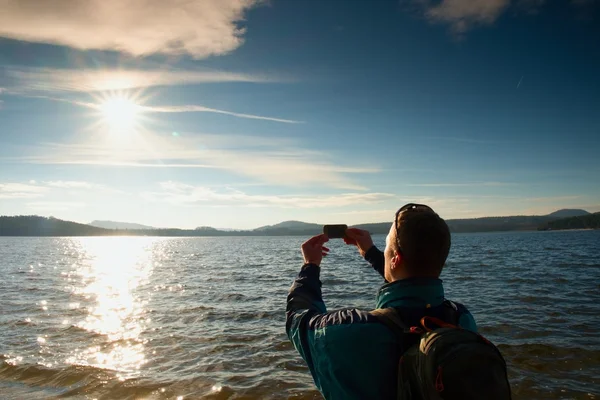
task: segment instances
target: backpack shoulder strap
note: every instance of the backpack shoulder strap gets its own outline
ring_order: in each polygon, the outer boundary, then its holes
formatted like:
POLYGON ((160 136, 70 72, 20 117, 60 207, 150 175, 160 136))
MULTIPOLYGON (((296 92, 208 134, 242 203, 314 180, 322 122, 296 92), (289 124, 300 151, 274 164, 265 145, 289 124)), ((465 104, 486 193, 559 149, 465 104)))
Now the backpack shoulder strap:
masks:
MULTIPOLYGON (((375 309, 369 312, 372 315, 394 332, 398 336, 408 333, 420 333, 419 330, 415 331, 404 322, 401 317, 399 311, 392 307, 387 308, 381 308, 375 309)), ((447 323, 458 326, 461 313, 461 307, 448 299, 443 302, 444 308, 443 320, 447 323)))
POLYGON ((395 333, 399 337, 406 333, 410 333, 410 328, 403 322, 397 310, 393 308, 381 308, 370 311, 370 314, 375 316, 379 321, 385 325, 395 333))

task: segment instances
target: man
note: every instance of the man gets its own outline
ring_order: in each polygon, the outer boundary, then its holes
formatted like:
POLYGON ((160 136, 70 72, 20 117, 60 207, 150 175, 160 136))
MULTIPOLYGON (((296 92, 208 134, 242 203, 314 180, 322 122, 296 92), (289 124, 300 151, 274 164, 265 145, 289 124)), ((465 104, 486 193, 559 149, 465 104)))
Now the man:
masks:
MULTIPOLYGON (((310 239, 302 245, 304 264, 290 291, 287 301, 286 333, 308 366, 316 386, 326 399, 393 399, 396 395, 398 360, 405 350, 395 334, 377 318, 366 311, 351 308, 328 312, 321 297, 320 264, 329 249, 323 246, 329 239, 323 234, 310 239)), ((423 316, 432 316, 446 321, 449 314, 447 307, 454 307, 458 314, 458 323, 461 327, 476 332, 476 325, 472 316, 465 307, 457 303, 446 302, 442 282, 439 278, 450 249, 450 234, 447 224, 429 206, 408 203, 397 212, 386 240, 386 247, 384 253, 377 249, 367 231, 349 228, 344 239, 347 244, 355 245, 360 253, 385 280, 377 295, 377 308, 397 307, 404 321, 411 326, 417 325, 423 316)))

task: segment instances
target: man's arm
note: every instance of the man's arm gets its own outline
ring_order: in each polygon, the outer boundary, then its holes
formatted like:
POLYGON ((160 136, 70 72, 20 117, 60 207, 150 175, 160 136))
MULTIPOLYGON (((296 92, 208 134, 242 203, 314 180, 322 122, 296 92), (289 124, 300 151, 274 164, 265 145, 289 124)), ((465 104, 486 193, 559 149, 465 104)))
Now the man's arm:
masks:
POLYGON ((322 245, 329 239, 324 235, 318 235, 305 242, 301 247, 304 263, 298 276, 294 282, 287 297, 286 318, 286 333, 294 346, 308 365, 316 385, 320 390, 319 378, 315 372, 312 351, 314 344, 314 330, 309 330, 309 322, 313 317, 326 313, 326 308, 322 299, 320 275, 320 263, 329 250, 322 245))
POLYGON ((314 366, 311 351, 311 338, 308 336, 315 333, 309 329, 309 322, 314 316, 326 313, 326 307, 322 299, 320 275, 320 268, 313 264, 305 264, 293 284, 287 297, 286 320, 286 333, 296 349, 306 362, 318 386, 317 376, 314 372, 314 366))
MULTIPOLYGON (((379 273, 385 280, 384 268, 385 262, 384 253, 378 249, 374 244, 364 255, 365 260, 369 262, 373 269, 379 273)), ((387 284, 387 280, 386 281, 387 284)))
MULTIPOLYGON (((385 279, 384 267, 385 263, 384 253, 379 250, 373 243, 370 233, 368 231, 355 228, 349 228, 346 232, 346 236, 344 240, 346 244, 357 246, 360 254, 370 263, 374 270, 378 272, 385 279)), ((385 280, 386 284, 389 281, 385 280)))

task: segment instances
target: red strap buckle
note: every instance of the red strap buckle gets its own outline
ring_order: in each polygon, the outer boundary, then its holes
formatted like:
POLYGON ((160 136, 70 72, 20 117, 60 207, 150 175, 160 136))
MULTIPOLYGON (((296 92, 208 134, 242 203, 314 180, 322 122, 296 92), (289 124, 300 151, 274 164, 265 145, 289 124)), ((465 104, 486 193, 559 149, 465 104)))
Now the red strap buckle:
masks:
POLYGON ((423 332, 424 331, 420 328, 415 326, 411 327, 410 328, 410 333, 415 334, 422 334, 423 332))

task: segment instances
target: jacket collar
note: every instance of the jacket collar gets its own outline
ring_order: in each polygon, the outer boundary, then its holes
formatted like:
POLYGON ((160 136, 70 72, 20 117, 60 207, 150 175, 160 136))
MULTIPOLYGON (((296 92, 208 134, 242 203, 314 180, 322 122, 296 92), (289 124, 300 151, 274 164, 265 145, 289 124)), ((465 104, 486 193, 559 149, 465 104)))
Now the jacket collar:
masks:
POLYGON ((409 278, 385 284, 379 290, 377 296, 377 308, 396 307, 434 307, 443 303, 444 299, 444 292, 442 280, 434 278, 409 278))

